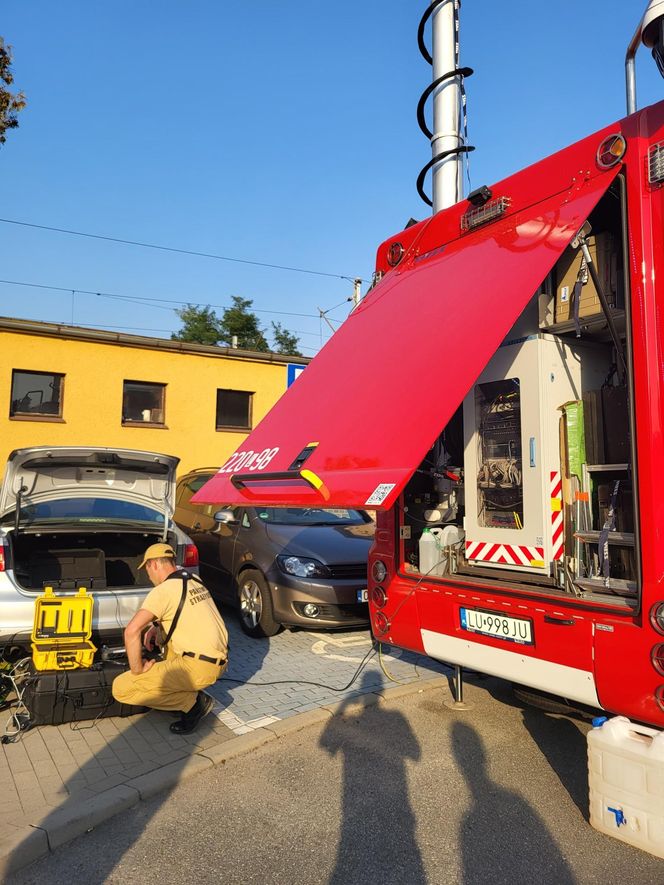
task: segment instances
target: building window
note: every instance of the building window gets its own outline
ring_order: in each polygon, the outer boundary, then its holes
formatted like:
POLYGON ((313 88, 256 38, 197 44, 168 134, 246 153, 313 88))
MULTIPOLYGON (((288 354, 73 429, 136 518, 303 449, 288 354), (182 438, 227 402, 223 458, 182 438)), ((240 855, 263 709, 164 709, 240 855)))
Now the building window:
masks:
POLYGON ((10 408, 10 417, 39 417, 62 418, 62 404, 64 375, 60 374, 19 370, 14 369, 12 375, 12 384, 10 408))
POLYGON ((217 389, 216 416, 216 429, 238 429, 247 430, 251 429, 252 409, 252 402, 253 392, 224 389, 217 389))
POLYGON ((165 405, 165 384, 134 381, 123 381, 123 390, 122 424, 141 424, 164 425, 165 405))

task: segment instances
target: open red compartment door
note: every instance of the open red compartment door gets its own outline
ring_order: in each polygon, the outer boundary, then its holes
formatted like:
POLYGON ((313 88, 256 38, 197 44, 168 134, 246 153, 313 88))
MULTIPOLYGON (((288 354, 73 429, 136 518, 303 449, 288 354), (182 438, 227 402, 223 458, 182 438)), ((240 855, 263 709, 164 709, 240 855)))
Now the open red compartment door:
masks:
POLYGON ((194 502, 387 509, 391 506, 535 292, 615 177, 616 170, 578 180, 568 189, 456 238, 424 256, 405 260, 372 290, 214 478, 195 495, 194 502))

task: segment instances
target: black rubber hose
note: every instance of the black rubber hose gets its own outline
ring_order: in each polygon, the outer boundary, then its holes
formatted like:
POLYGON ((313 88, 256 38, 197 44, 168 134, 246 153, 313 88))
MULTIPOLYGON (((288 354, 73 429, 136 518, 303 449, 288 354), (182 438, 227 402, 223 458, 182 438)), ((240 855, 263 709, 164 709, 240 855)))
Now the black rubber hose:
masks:
MULTIPOLYGON (((419 100, 417 108, 417 119, 420 129, 430 140, 434 135, 429 129, 425 117, 425 104, 432 92, 443 82, 454 77, 460 77, 462 93, 463 95, 463 78, 473 74, 473 69, 465 67, 455 69, 444 74, 431 83, 424 91, 419 100)), ((459 146, 442 152, 433 157, 423 168, 419 174, 416 185, 418 194, 425 204, 432 207, 433 203, 424 191, 423 186, 427 172, 437 163, 449 156, 456 154, 468 154, 474 150, 474 146, 464 145, 459 146)), ((429 64, 433 65, 433 59, 424 42, 424 34, 426 26, 433 12, 444 2, 449 0, 434 0, 425 11, 418 26, 417 40, 419 49, 422 55, 429 64)))
POLYGON ((418 177, 416 185, 418 193, 422 200, 428 205, 433 207, 433 203, 423 190, 423 186, 426 175, 430 168, 443 159, 454 154, 465 153, 469 153, 475 150, 475 146, 469 146, 463 145, 458 147, 447 150, 440 153, 431 159, 422 169, 418 177))
POLYGON ((431 83, 423 92, 419 100, 417 108, 417 120, 421 130, 425 134, 427 138, 431 139, 433 134, 429 129, 426 121, 424 111, 426 102, 433 91, 443 82, 448 79, 458 76, 465 77, 470 76, 474 73, 472 68, 462 66, 446 73, 431 83))
POLYGON ((419 24, 417 37, 419 49, 422 55, 429 64, 433 64, 433 59, 426 46, 424 40, 424 32, 428 21, 435 9, 442 4, 446 0, 437 0, 437 2, 432 2, 423 15, 419 24))

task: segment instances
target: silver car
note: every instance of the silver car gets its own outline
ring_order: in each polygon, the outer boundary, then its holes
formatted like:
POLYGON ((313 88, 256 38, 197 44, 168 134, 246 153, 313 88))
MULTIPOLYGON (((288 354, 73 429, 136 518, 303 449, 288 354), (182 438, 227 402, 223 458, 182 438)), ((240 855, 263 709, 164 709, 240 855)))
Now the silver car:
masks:
POLYGON ((88 588, 94 597, 92 641, 97 645, 116 643, 151 586, 144 571, 137 570, 145 549, 154 542, 165 541, 174 547, 179 564, 197 571, 199 553, 189 537, 173 523, 176 457, 137 450, 85 447, 36 447, 14 450, 9 457, 0 492, 0 654, 11 655, 28 650, 34 619, 34 602, 46 586, 52 586, 57 594, 74 593, 79 585, 88 588))

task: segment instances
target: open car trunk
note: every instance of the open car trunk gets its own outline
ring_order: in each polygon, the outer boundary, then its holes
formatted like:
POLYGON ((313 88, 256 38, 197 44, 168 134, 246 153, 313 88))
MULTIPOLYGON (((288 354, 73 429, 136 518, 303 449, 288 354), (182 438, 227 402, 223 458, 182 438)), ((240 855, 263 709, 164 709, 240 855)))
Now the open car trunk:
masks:
MULTIPOLYGON (((149 585, 146 575, 139 573, 138 567, 148 546, 162 540, 161 532, 131 531, 69 531, 50 526, 48 531, 24 531, 11 536, 11 557, 16 583, 23 589, 41 592, 45 585, 68 590, 80 585, 96 591, 128 589, 149 585)), ((171 532, 168 537, 168 544, 177 545, 176 535, 171 532)))

